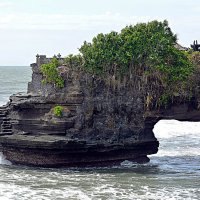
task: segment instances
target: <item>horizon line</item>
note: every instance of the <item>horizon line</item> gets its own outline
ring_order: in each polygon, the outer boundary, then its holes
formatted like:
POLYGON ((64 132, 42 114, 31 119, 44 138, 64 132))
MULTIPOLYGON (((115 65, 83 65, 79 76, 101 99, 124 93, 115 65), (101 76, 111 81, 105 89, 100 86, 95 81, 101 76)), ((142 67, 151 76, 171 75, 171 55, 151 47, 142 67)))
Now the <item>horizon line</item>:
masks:
POLYGON ((30 65, 0 65, 0 67, 30 67, 30 65))

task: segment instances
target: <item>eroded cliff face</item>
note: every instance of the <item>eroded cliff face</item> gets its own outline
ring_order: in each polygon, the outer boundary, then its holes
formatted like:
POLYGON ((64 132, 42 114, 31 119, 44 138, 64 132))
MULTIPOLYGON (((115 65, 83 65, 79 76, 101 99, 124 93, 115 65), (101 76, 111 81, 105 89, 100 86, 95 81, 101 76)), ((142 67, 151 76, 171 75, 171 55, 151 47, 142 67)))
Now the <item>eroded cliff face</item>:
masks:
POLYGON ((132 160, 140 163, 148 161, 147 155, 153 154, 157 153, 159 144, 152 131, 155 124, 162 118, 184 120, 198 121, 200 117, 197 100, 195 98, 183 104, 177 105, 172 105, 166 109, 149 111, 146 107, 146 98, 142 87, 143 81, 141 77, 135 77, 136 80, 134 85, 118 86, 112 83, 111 79, 107 81, 100 77, 94 76, 77 69, 71 69, 65 66, 60 66, 59 70, 65 81, 65 87, 61 89, 56 88, 53 84, 42 84, 43 77, 39 69, 44 60, 40 60, 30 66, 33 68, 32 82, 28 84, 28 90, 27 94, 18 94, 10 97, 10 102, 5 106, 0 108, 0 121, 1 127, 0 140, 1 148, 7 159, 14 163, 19 164, 53 167, 66 166, 79 166, 102 165, 110 163, 119 163, 124 160, 132 160), (52 109, 57 105, 63 106, 63 113, 62 117, 56 117, 52 109))

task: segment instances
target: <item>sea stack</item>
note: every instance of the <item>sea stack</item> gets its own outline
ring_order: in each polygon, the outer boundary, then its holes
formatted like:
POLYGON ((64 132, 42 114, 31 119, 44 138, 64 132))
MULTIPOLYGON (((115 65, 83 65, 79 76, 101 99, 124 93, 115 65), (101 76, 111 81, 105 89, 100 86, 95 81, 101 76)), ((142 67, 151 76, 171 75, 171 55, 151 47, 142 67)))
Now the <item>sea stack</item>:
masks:
POLYGON ((80 49, 80 55, 70 55, 64 59, 59 55, 48 58, 44 55, 36 55, 36 63, 31 64, 32 72, 32 80, 28 85, 27 94, 18 93, 11 96, 9 102, 4 106, 0 108, 0 147, 5 157, 13 163, 36 166, 49 167, 94 166, 117 164, 125 160, 129 160, 139 163, 144 163, 149 161, 148 155, 157 153, 159 144, 153 133, 154 125, 161 119, 173 119, 191 121, 200 121, 200 87, 199 83, 200 71, 199 63, 200 57, 199 52, 177 45, 177 37, 171 31, 166 20, 162 22, 154 21, 126 27, 119 33, 113 31, 107 34, 100 34, 93 38, 91 43, 84 42, 80 49))
MULTIPOLYGON (((72 166, 98 166, 122 162, 124 160, 129 160, 141 163, 149 161, 146 155, 155 154, 158 150, 158 142, 153 133, 152 129, 157 120, 153 119, 146 121, 144 110, 144 97, 142 92, 139 88, 142 80, 138 79, 138 84, 130 88, 114 88, 102 79, 91 75, 77 69, 72 69, 60 64, 59 69, 65 81, 65 88, 56 88, 54 84, 42 84, 43 76, 40 70, 40 66, 45 63, 49 63, 53 59, 38 55, 36 63, 31 64, 33 72, 32 76, 32 80, 28 85, 28 90, 26 94, 19 93, 11 96, 10 100, 6 106, 0 108, 0 117, 1 129, 0 140, 1 148, 4 154, 12 163, 47 167, 72 166), (56 116, 53 109, 57 106, 63 107, 62 116, 56 116)), ((59 58, 61 64, 63 59, 59 58)))

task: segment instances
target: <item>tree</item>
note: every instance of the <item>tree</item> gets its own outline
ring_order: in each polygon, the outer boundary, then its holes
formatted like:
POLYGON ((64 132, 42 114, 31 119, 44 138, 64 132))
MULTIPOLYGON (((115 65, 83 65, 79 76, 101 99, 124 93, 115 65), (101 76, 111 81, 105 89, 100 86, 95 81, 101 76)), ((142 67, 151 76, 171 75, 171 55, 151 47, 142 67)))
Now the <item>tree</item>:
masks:
MULTIPOLYGON (((185 88, 188 76, 194 71, 194 67, 188 58, 185 53, 175 48, 175 44, 177 43, 177 37, 171 30, 166 19, 162 22, 154 21, 147 23, 140 23, 133 26, 127 26, 118 33, 113 31, 107 34, 99 34, 93 38, 92 42, 84 42, 84 43, 79 50, 82 56, 83 65, 86 70, 92 73, 100 75, 111 75, 120 81, 120 77, 136 75, 150 77, 154 77, 162 86, 162 92, 158 95, 167 97, 173 94, 178 88, 185 88)), ((157 95, 156 98, 160 98, 157 95)))

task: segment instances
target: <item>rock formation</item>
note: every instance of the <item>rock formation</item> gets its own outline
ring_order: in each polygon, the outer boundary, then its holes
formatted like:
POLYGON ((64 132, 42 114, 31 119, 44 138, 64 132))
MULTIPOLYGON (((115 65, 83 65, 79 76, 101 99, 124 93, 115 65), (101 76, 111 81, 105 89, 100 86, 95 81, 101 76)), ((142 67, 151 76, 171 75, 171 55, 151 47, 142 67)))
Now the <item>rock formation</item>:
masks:
MULTIPOLYGON (((153 154, 157 153, 159 144, 152 131, 155 124, 161 119, 173 119, 193 121, 198 121, 200 117, 197 98, 192 98, 190 101, 179 104, 174 103, 170 107, 157 110, 151 110, 145 109, 146 105, 141 77, 138 77, 134 85, 116 88, 111 86, 112 79, 107 82, 100 77, 92 75, 76 69, 72 69, 66 66, 60 66, 59 71, 65 81, 65 87, 61 89, 57 88, 52 84, 42 84, 43 77, 40 71, 41 64, 48 63, 51 59, 41 56, 37 56, 37 62, 31 65, 33 71, 32 80, 28 85, 28 89, 27 94, 19 93, 11 96, 7 105, 0 108, 0 147, 3 153, 11 163, 38 166, 49 167, 72 166, 95 166, 119 163, 124 160, 129 160, 141 163, 149 161, 147 155, 153 154), (53 110, 56 105, 62 106, 63 110, 62 117, 55 116, 53 110)), ((59 58, 62 64, 62 58, 59 58)))

